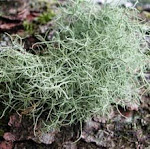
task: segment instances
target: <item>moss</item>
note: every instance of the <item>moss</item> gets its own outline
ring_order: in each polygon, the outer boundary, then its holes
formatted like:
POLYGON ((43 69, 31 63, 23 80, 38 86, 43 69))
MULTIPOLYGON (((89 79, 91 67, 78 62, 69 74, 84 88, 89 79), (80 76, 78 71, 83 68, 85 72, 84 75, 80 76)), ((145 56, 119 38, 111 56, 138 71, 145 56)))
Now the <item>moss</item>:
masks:
POLYGON ((23 23, 23 26, 25 30, 28 34, 34 34, 36 30, 37 32, 38 30, 38 26, 42 24, 42 25, 47 23, 52 20, 52 19, 55 15, 53 11, 52 10, 48 10, 50 11, 43 12, 40 16, 36 18, 32 21, 27 21, 26 19, 23 23))
POLYGON ((41 14, 37 19, 40 24, 45 24, 51 20, 55 15, 53 11, 52 10, 48 10, 48 11, 41 14))
POLYGON ((25 31, 29 33, 29 34, 33 34, 35 30, 35 24, 32 22, 30 22, 26 20, 23 22, 23 24, 25 31))

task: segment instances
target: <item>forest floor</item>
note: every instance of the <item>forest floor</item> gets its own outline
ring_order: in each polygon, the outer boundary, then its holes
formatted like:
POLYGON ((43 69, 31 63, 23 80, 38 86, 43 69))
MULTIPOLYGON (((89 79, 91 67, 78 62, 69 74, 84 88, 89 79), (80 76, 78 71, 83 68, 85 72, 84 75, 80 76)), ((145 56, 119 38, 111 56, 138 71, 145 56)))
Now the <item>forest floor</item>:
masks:
MULTIPOLYGON (((62 127, 60 131, 53 131, 49 133, 41 135, 40 131, 38 136, 34 136, 33 128, 34 128, 32 119, 25 116, 28 111, 24 111, 23 115, 19 115, 14 111, 7 111, 7 116, 2 117, 0 120, 0 149, 67 149, 146 149, 150 149, 150 95, 143 95, 140 105, 130 105, 124 109, 120 106, 117 110, 113 104, 112 107, 112 111, 108 120, 108 118, 96 116, 86 121, 83 125, 82 132, 81 136, 81 129, 77 123, 71 126, 62 127), (81 138, 79 141, 75 142, 80 136, 81 138)), ((6 2, 0 1, 0 48, 6 46, 11 45, 11 39, 12 41, 15 34, 19 35, 24 43, 24 48, 34 53, 40 52, 36 50, 36 46, 32 46, 39 41, 37 34, 39 34, 46 38, 47 40, 51 40, 53 33, 53 23, 52 19, 59 9, 59 5, 55 2, 43 1, 21 0, 17 0, 14 2, 10 1, 6 2)), ((147 23, 147 25, 150 25, 150 5, 146 4, 144 5, 138 6, 140 13, 139 17, 147 23)), ((149 32, 147 32, 146 40, 150 45, 150 37, 148 36, 149 32)), ((150 74, 147 74, 147 79, 150 83, 150 74)), ((3 110, 3 106, 1 103, 1 109, 0 114, 2 115, 3 110)), ((62 3, 64 1, 59 1, 62 3)))

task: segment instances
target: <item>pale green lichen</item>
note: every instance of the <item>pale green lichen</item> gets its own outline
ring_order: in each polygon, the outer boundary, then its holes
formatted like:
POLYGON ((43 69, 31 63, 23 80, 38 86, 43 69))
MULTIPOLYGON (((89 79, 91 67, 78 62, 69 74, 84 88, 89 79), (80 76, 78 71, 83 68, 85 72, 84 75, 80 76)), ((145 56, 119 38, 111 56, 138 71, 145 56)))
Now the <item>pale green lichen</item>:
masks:
POLYGON ((35 124, 42 113, 47 117, 46 125, 53 127, 71 124, 77 121, 82 121, 95 114, 103 115, 108 114, 111 108, 111 103, 121 104, 123 107, 127 102, 134 103, 140 101, 139 89, 145 87, 149 87, 148 83, 143 76, 148 66, 149 57, 142 52, 149 50, 146 45, 141 49, 141 44, 145 45, 144 35, 139 24, 134 17, 134 21, 132 21, 128 10, 121 8, 115 8, 107 6, 101 9, 97 6, 89 3, 77 2, 79 3, 73 2, 63 8, 60 17, 56 18, 55 22, 56 31, 52 41, 46 41, 41 37, 42 42, 36 44, 45 44, 45 52, 41 55, 34 55, 26 52, 18 42, 13 41, 13 46, 11 47, 3 48, 0 54, 0 82, 3 86, 0 90, 2 102, 7 106, 20 112, 28 111, 27 113, 33 116, 35 124), (142 78, 142 84, 138 79, 142 78))

